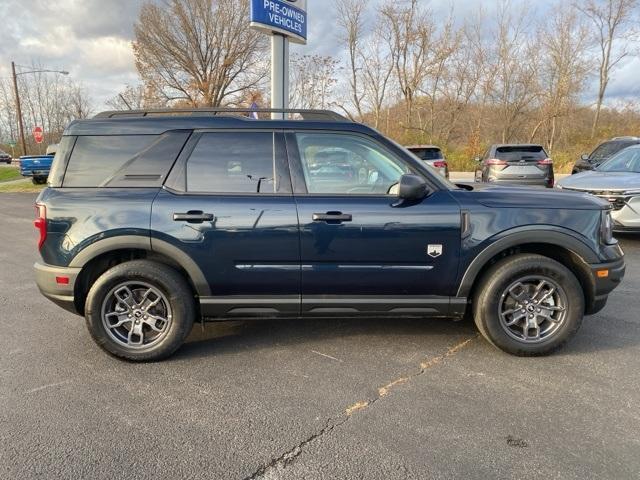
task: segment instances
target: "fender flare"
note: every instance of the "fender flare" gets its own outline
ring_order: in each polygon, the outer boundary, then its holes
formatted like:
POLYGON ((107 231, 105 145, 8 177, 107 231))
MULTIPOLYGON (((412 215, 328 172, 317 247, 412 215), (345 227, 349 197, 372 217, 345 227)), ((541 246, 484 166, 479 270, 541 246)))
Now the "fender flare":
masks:
POLYGON ((125 236, 118 236, 102 239, 92 244, 84 249, 70 261, 69 267, 77 268, 81 268, 94 259, 101 255, 115 250, 132 249, 142 250, 159 253, 171 259, 187 272, 199 296, 211 296, 211 290, 204 274, 194 260, 181 250, 168 242, 146 236, 127 235, 125 236))
POLYGON ((569 232, 551 228, 542 230, 528 230, 512 232, 507 232, 504 236, 488 245, 468 266, 463 276, 456 297, 468 297, 479 274, 489 261, 498 254, 507 249, 530 243, 543 244, 560 247, 570 251, 579 257, 586 264, 600 262, 598 256, 590 246, 569 232))

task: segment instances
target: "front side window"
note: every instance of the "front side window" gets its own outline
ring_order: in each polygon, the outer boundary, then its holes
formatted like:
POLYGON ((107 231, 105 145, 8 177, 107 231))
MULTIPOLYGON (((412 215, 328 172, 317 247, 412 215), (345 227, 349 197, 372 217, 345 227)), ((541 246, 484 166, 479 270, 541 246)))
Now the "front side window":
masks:
POLYGON ((274 172, 274 142, 273 133, 265 132, 217 132, 203 134, 187 162, 187 191, 194 192, 219 193, 273 193, 277 190, 274 172))
POLYGON ((411 173, 408 167, 400 160, 371 140, 356 135, 323 133, 297 133, 296 138, 308 192, 312 194, 389 194, 391 190, 399 181, 403 174, 411 173))

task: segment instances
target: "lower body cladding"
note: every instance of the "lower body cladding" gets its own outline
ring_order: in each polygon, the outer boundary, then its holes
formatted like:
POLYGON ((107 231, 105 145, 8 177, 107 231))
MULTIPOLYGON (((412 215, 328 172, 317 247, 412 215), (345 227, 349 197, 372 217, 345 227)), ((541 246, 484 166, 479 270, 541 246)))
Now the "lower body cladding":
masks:
POLYGON ((424 317, 461 318, 466 312, 467 298, 428 296, 373 296, 363 295, 352 297, 332 295, 320 295, 304 296, 293 295, 275 297, 269 296, 261 297, 230 296, 224 297, 200 297, 200 306, 203 317, 212 320, 220 320, 242 318, 254 318, 299 317, 312 318, 335 317, 424 317))
MULTIPOLYGON (((199 298, 201 316, 207 320, 218 321, 237 319, 356 317, 451 318, 458 319, 464 317, 469 301, 466 297, 416 296, 412 295, 381 296, 363 295, 352 297, 333 295, 312 295, 250 296, 232 295, 223 297, 205 296, 199 298)), ((75 294, 75 283, 82 269, 45 265, 36 263, 34 267, 36 275, 36 282, 42 294, 56 304, 72 313, 82 315, 82 305, 77 305, 75 294)), ((588 296, 590 301, 586 306, 586 314, 595 314, 604 307, 608 296, 621 282, 625 273, 624 258, 612 262, 590 265, 593 282, 593 290, 588 296)))

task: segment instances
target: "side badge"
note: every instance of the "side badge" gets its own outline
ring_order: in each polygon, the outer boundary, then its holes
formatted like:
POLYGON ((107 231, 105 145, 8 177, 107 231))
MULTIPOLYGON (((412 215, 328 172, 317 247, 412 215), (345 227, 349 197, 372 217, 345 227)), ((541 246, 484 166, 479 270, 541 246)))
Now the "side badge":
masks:
POLYGON ((429 244, 427 248, 427 252, 430 257, 435 258, 436 258, 442 255, 443 251, 443 246, 440 244, 429 244))

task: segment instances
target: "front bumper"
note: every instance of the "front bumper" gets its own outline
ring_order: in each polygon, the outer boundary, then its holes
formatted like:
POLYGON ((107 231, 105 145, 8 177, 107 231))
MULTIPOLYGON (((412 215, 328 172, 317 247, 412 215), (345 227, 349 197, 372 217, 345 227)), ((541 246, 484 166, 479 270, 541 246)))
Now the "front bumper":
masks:
POLYGON ((640 197, 637 196, 629 199, 625 199, 621 201, 622 208, 614 209, 612 212, 612 218, 614 222, 614 231, 640 232, 640 197))
POLYGON ((74 300, 74 291, 77 278, 80 273, 81 268, 74 268, 54 266, 39 263, 35 263, 34 267, 37 286, 44 296, 59 306, 73 313, 78 314, 74 300), (58 279, 68 279, 63 281, 64 283, 60 283, 58 279))
POLYGON ((623 279, 625 274, 626 268, 624 257, 613 261, 599 264, 594 264, 590 265, 592 277, 594 280, 594 286, 595 288, 592 305, 587 306, 586 314, 594 314, 603 309, 606 304, 609 295, 613 290, 619 286, 623 279), (599 272, 607 272, 606 276, 599 275, 599 272))

